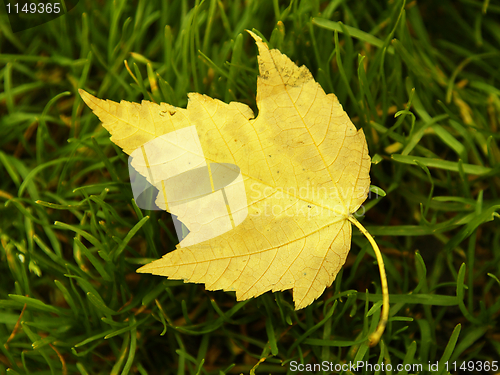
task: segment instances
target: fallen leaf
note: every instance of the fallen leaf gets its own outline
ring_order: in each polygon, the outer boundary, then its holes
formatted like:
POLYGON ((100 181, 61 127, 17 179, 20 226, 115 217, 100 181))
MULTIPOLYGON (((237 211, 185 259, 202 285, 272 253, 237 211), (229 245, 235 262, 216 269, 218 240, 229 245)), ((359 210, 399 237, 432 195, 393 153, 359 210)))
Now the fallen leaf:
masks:
MULTIPOLYGON (((259 50, 259 75, 257 85, 257 118, 248 106, 235 102, 227 104, 204 95, 191 92, 186 109, 144 101, 140 104, 123 101, 119 104, 108 100, 100 100, 80 89, 81 96, 111 134, 111 140, 129 154, 160 137, 171 134, 191 134, 193 128, 199 139, 200 150, 192 158, 203 156, 205 163, 200 168, 209 170, 216 165, 237 166, 246 196, 246 218, 218 236, 184 247, 183 243, 191 237, 191 233, 179 243, 178 249, 140 268, 137 272, 154 274, 196 283, 204 283, 208 290, 236 291, 237 300, 245 300, 270 291, 292 290, 296 309, 304 308, 320 297, 324 290, 331 285, 346 259, 351 243, 351 222, 359 226, 353 215, 366 199, 370 184, 370 159, 364 134, 353 125, 334 94, 326 94, 305 66, 299 67, 277 49, 270 50, 256 34, 249 32, 255 40, 259 50)), ((156 202, 169 210, 170 200, 164 187, 156 202)), ((152 170, 145 153, 141 175, 152 170)), ((232 216, 229 204, 226 212, 216 214, 217 218, 232 216)), ((170 163, 175 159, 164 152, 165 162, 170 163)), ((216 189, 212 184, 212 194, 224 190, 223 186, 216 189)), ((210 225, 199 220, 199 227, 210 225)), ((169 171, 168 178, 178 173, 169 171)), ((156 151, 162 155, 162 145, 156 151)), ((164 142, 177 143, 165 138, 164 142)))

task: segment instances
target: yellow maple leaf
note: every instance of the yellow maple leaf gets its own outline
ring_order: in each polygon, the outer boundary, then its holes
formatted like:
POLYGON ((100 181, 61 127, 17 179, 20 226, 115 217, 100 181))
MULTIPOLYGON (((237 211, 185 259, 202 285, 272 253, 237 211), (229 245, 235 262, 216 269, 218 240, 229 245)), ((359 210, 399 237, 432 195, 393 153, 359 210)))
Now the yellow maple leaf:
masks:
MULTIPOLYGON (((296 309, 304 308, 320 297, 324 290, 331 285, 346 259, 351 243, 351 223, 355 223, 376 248, 372 238, 353 216, 366 199, 370 184, 370 159, 364 134, 353 125, 334 94, 326 94, 305 66, 299 67, 277 49, 270 50, 256 34, 249 32, 258 45, 260 74, 257 84, 257 118, 248 106, 238 102, 225 103, 201 94, 190 93, 187 109, 143 101, 139 103, 103 101, 80 89, 81 96, 111 134, 111 140, 133 157, 134 167, 160 190, 155 204, 177 214, 191 232, 180 242, 178 249, 140 268, 137 272, 166 276, 171 279, 181 279, 187 282, 204 283, 208 290, 236 291, 237 301, 252 298, 269 291, 292 289, 296 309), (151 172, 160 164, 168 166, 160 172, 151 172), (174 149, 183 149, 179 154, 171 155, 174 149), (184 173, 182 182, 175 176, 184 173)), ((383 316, 377 332, 372 336, 372 344, 379 340, 387 320, 388 296, 382 260, 377 246, 376 250, 384 292, 383 316)))

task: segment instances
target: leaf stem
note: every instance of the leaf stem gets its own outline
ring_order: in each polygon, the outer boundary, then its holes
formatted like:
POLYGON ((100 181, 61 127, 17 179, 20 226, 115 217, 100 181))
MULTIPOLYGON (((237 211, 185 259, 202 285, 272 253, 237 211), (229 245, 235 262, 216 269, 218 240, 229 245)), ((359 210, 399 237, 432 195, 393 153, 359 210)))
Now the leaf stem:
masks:
POLYGON ((369 346, 375 346, 379 342, 383 334, 388 321, 389 313, 389 293, 386 273, 382 256, 381 252, 377 244, 373 238, 370 234, 354 216, 349 215, 348 219, 359 229, 368 240, 372 246, 374 250, 379 268, 382 289, 383 299, 383 304, 381 316, 381 320, 380 320, 376 330, 370 335, 369 340, 369 346))

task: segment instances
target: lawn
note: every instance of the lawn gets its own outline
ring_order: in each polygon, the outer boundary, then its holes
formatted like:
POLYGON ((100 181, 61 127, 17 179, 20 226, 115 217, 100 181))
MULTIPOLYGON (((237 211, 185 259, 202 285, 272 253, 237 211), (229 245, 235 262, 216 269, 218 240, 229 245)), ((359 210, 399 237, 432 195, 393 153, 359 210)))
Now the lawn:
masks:
POLYGON ((239 0, 98 1, 82 0, 65 15, 40 25, 14 32, 4 11, 0 19, 0 374, 169 374, 390 373, 394 374, 497 373, 500 368, 500 234, 497 212, 500 208, 500 79, 500 5, 488 0, 401 1, 239 0), (128 173, 128 159, 78 95, 79 87, 102 99, 163 102, 185 108, 189 91, 202 93, 225 102, 245 102, 256 114, 257 48, 245 28, 260 34, 268 43, 308 69, 327 93, 335 93, 356 127, 364 129, 371 158, 371 194, 360 210, 360 221, 374 237, 383 253, 390 293, 390 319, 381 341, 371 348, 366 341, 379 322, 382 300, 380 276, 374 252, 368 240, 354 227, 350 255, 333 284, 311 306, 295 311, 291 291, 271 293, 237 303, 234 292, 206 291, 204 286, 135 272, 139 267, 175 249, 178 242, 170 213, 140 209, 134 201, 128 173))

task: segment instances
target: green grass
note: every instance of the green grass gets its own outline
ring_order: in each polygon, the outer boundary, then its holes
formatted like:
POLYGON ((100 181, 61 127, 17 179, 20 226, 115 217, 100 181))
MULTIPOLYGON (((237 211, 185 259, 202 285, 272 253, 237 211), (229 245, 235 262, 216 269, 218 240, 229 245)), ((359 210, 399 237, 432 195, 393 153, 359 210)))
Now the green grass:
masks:
POLYGON ((82 0, 68 15, 13 35, 4 15, 0 27, 0 374, 209 374, 248 373, 260 361, 255 373, 291 373, 291 361, 311 364, 326 361, 338 364, 360 361, 394 365, 393 374, 417 373, 396 370, 396 364, 419 364, 440 363, 440 373, 446 373, 445 361, 496 361, 500 356, 500 231, 498 225, 500 174, 500 96, 498 73, 500 68, 499 5, 480 0, 404 2, 295 0, 203 1, 106 1, 82 0), (380 344, 370 349, 365 341, 378 322, 381 304, 380 283, 374 254, 366 239, 355 229, 350 257, 334 283, 312 306, 294 312, 291 292, 271 293, 239 303, 232 292, 208 292, 202 286, 134 272, 141 265, 176 248, 171 217, 165 212, 143 211, 135 205, 129 183, 126 155, 109 140, 109 135, 77 95, 80 87, 104 99, 138 101, 145 99, 185 107, 188 92, 200 92, 222 100, 244 102, 256 110, 257 48, 244 29, 255 29, 291 59, 308 67, 326 92, 334 92, 357 127, 364 128, 372 158, 372 184, 384 189, 385 197, 372 195, 365 205, 364 225, 375 237, 384 255, 391 295, 390 321, 380 344))

